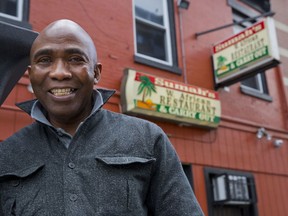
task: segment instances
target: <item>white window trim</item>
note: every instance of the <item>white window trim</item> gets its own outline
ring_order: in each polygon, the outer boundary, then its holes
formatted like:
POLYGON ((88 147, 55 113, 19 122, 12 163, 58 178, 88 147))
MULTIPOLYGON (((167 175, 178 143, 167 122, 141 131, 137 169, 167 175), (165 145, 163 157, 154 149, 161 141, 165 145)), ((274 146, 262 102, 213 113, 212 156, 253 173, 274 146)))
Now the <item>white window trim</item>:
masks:
POLYGON ((0 12, 0 16, 11 19, 19 21, 22 21, 23 17, 23 1, 25 0, 17 0, 17 16, 11 16, 11 15, 0 12))
POLYGON ((255 88, 250 87, 245 85, 246 84, 241 83, 242 88, 244 88, 250 91, 252 91, 263 94, 267 94, 264 91, 263 85, 263 81, 261 75, 262 74, 258 74, 255 76, 256 80, 257 89, 255 88))
POLYGON ((158 25, 145 19, 137 18, 135 12, 135 4, 134 0, 133 1, 133 18, 134 38, 134 52, 136 56, 152 61, 157 62, 161 64, 166 64, 164 65, 172 66, 173 65, 172 60, 172 51, 171 46, 172 46, 171 42, 170 29, 169 17, 168 10, 167 0, 162 0, 163 4, 163 15, 164 21, 163 19, 164 24, 161 28, 163 29, 163 26, 166 30, 165 33, 166 37, 165 44, 167 59, 167 61, 165 61, 149 56, 139 53, 137 53, 137 46, 136 23, 136 19, 143 21, 148 24, 151 25, 158 26, 158 25))

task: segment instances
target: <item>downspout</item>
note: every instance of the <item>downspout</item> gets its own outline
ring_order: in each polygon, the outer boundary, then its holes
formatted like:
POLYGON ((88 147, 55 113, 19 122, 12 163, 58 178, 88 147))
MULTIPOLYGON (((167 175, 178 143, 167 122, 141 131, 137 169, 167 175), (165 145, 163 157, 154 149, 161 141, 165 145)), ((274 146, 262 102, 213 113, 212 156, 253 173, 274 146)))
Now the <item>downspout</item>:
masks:
POLYGON ((183 71, 183 75, 184 83, 187 84, 187 74, 186 63, 185 59, 186 59, 185 53, 185 49, 183 35, 182 17, 182 15, 181 8, 178 7, 179 19, 180 36, 181 44, 181 51, 182 59, 183 71))

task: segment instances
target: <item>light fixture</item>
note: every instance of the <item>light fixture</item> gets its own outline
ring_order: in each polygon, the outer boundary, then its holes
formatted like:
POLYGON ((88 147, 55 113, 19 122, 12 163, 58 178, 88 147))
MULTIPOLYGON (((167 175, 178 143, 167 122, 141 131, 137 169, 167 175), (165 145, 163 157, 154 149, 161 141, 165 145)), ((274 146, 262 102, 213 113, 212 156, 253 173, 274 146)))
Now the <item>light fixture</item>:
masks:
POLYGON ((187 0, 178 0, 178 7, 184 9, 188 9, 189 7, 190 2, 187 0))
POLYGON ((272 136, 268 133, 266 133, 266 139, 270 141, 271 139, 272 141, 272 136))
POLYGON ((273 143, 276 148, 281 147, 282 143, 283 145, 283 140, 281 139, 275 139, 273 143))
POLYGON ((259 128, 257 131, 256 135, 258 139, 260 139, 264 137, 265 136, 267 140, 271 140, 272 138, 271 134, 268 133, 265 128, 261 127, 263 128, 259 128))

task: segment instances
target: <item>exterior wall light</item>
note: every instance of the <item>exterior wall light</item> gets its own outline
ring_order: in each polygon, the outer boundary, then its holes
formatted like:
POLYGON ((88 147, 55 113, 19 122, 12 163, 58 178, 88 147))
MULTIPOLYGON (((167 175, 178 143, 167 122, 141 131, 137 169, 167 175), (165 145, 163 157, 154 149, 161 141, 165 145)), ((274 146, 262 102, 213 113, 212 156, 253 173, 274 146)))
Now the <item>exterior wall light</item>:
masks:
POLYGON ((273 143, 276 148, 282 147, 280 146, 283 144, 283 140, 281 139, 275 139, 273 143))
POLYGON ((186 9, 186 11, 189 7, 190 2, 187 0, 178 0, 178 7, 184 9, 186 9))
POLYGON ((265 128, 261 127, 263 128, 259 128, 256 135, 258 139, 260 139, 264 137, 265 136, 268 141, 269 139, 269 142, 272 138, 272 136, 267 132, 265 128))

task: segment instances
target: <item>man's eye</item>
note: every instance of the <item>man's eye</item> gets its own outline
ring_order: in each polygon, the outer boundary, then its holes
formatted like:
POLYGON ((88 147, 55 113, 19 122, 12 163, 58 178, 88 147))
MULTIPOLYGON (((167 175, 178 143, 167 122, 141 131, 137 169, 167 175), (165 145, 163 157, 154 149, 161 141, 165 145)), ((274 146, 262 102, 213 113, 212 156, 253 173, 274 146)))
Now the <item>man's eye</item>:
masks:
POLYGON ((76 63, 84 62, 84 59, 82 57, 76 56, 71 57, 69 58, 69 62, 76 63))
POLYGON ((50 63, 52 61, 51 58, 47 57, 44 57, 40 58, 36 61, 39 63, 50 63))

